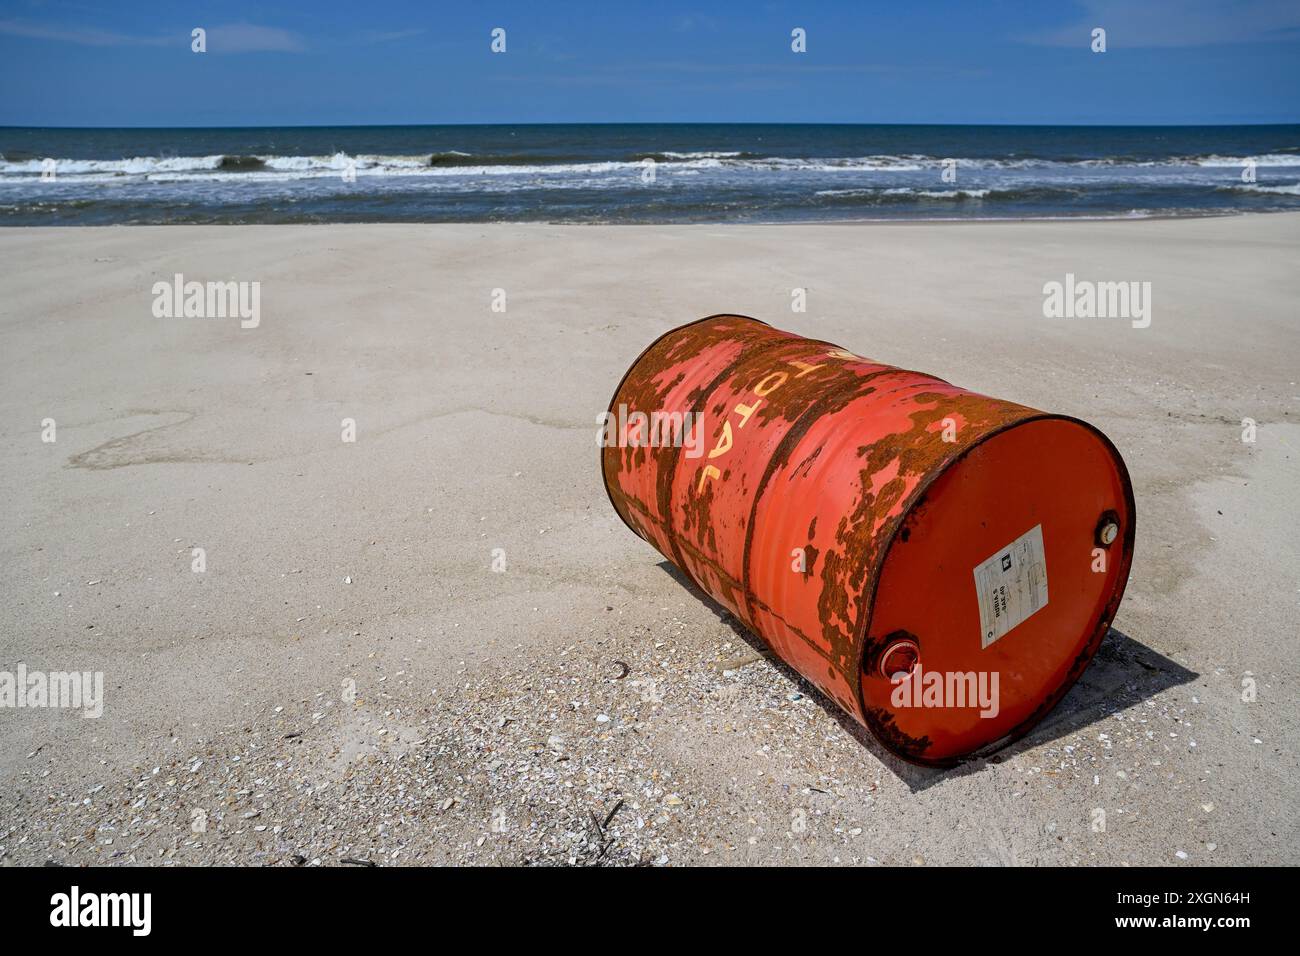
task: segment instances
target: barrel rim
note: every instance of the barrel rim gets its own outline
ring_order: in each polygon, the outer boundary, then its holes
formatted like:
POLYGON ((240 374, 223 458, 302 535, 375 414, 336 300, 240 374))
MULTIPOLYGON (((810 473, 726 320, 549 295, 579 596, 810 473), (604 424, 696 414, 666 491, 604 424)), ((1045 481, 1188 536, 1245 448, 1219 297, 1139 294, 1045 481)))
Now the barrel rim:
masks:
POLYGON ((857 648, 857 665, 849 676, 861 719, 874 738, 889 752, 912 764, 934 768, 950 767, 982 759, 1022 738, 1043 720, 1069 692, 1092 660, 1110 629, 1127 586, 1135 547, 1137 514, 1131 477, 1121 454, 1113 442, 1096 425, 1072 416, 1035 410, 1033 414, 999 426, 980 436, 942 468, 927 476, 917 486, 889 530, 889 536, 868 578, 867 608, 862 627, 853 640, 857 648), (1125 530, 1121 564, 1116 586, 1102 613, 1102 619, 1076 659, 1065 679, 1027 718, 1001 737, 970 753, 947 758, 929 759, 890 746, 888 735, 881 733, 867 708, 862 687, 862 672, 881 573, 905 522, 917 503, 937 480, 963 461, 970 452, 1009 430, 1038 421, 1063 421, 1081 426, 1098 438, 1117 466, 1130 519, 1125 530))

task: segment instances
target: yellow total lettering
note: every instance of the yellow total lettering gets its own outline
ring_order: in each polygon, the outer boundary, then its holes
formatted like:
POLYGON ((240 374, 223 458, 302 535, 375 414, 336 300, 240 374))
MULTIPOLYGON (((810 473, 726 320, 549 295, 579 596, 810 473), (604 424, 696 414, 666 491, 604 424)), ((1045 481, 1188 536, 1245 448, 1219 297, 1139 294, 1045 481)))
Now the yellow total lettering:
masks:
POLYGON ((783 372, 774 372, 767 376, 754 387, 755 394, 761 397, 769 394, 781 385, 788 378, 788 374, 783 372), (777 381, 768 387, 764 388, 764 385, 775 378, 777 381))
POLYGON ((724 424, 722 433, 715 447, 709 453, 707 458, 711 459, 718 457, 731 449, 733 441, 732 429, 729 421, 723 423, 724 424))
POLYGON ((738 427, 742 429, 753 413, 762 404, 761 400, 755 402, 751 405, 737 404, 735 411, 741 415, 738 427))

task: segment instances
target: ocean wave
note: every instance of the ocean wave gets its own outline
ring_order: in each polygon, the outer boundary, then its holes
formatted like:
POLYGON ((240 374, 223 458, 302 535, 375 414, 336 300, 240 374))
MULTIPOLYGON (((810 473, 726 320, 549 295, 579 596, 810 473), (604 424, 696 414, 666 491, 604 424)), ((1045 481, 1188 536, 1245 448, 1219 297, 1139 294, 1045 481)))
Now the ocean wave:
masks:
POLYGON ((248 171, 260 170, 265 168, 265 160, 257 156, 231 155, 224 155, 218 165, 219 170, 248 171))
MULTIPOLYGON (((808 185, 817 189, 816 200, 831 203, 873 203, 1007 199, 1020 187, 1050 190, 1036 195, 1049 200, 1080 187, 1232 186, 1218 180, 1252 159, 1258 168, 1300 167, 1300 154, 1272 152, 1249 157, 1209 154, 1156 161, 1121 157, 1051 161, 1021 157, 943 159, 917 154, 875 154, 860 156, 784 157, 718 150, 624 154, 620 158, 600 159, 566 155, 446 150, 436 153, 287 155, 234 153, 193 156, 142 156, 119 159, 58 159, 53 163, 57 182, 70 185, 254 183, 267 185, 355 177, 376 184, 384 179, 448 190, 466 188, 493 191, 507 189, 637 187, 648 159, 660 165, 660 185, 671 185, 680 176, 684 185, 716 182, 726 187, 744 183, 759 188, 808 185), (974 186, 952 189, 938 188, 939 177, 922 184, 916 174, 948 168, 948 164, 975 173, 963 181, 974 186), (832 189, 838 179, 850 190, 832 189), (1090 174, 1090 167, 1112 167, 1090 174), (895 183, 896 192, 882 188, 895 183)), ((46 160, 25 152, 0 160, 0 185, 9 190, 36 181, 45 171, 46 160)), ((1295 195, 1290 185, 1265 185, 1253 190, 1246 184, 1247 191, 1295 195)))
POLYGON ((1272 185, 1255 183, 1251 184, 1234 184, 1230 186, 1218 188, 1261 193, 1300 196, 1300 182, 1288 184, 1272 185))
POLYGON ((921 157, 904 157, 887 154, 856 157, 821 157, 805 158, 771 157, 730 161, 724 165, 752 169, 788 170, 812 172, 895 171, 919 171, 927 165, 937 165, 939 160, 926 160, 921 157))
POLYGON ((351 155, 342 151, 326 156, 259 156, 267 169, 282 172, 308 172, 342 173, 352 167, 359 173, 367 171, 389 171, 416 170, 429 167, 430 156, 404 156, 363 154, 351 155))
MULTIPOLYGON (((425 154, 413 156, 360 154, 354 156, 342 152, 320 156, 230 155, 167 158, 141 157, 118 160, 55 159, 54 168, 57 180, 85 182, 131 178, 162 182, 215 181, 246 178, 260 181, 339 176, 352 169, 359 176, 427 175, 432 176, 496 176, 556 173, 598 173, 641 168, 639 163, 616 161, 543 163, 520 156, 485 159, 467 154, 425 154)), ((0 177, 17 179, 41 176, 45 171, 45 159, 0 161, 0 177)), ((696 160, 697 165, 717 164, 718 160, 696 160)))
MULTIPOLYGON (((642 168, 648 159, 666 166, 673 171, 727 168, 745 170, 813 172, 916 171, 925 168, 912 158, 887 155, 815 158, 764 157, 751 152, 706 151, 639 153, 620 159, 596 159, 578 156, 540 156, 525 154, 474 154, 457 151, 410 155, 385 155, 336 153, 328 155, 213 155, 190 157, 138 157, 115 160, 54 159, 57 175, 130 176, 149 178, 167 173, 165 181, 181 181, 179 174, 246 173, 260 176, 267 173, 338 174, 352 167, 360 175, 398 175, 416 173, 432 175, 490 175, 609 172, 642 168)), ((36 176, 44 171, 45 158, 0 159, 0 176, 36 176)))
MULTIPOLYGON (((1068 156, 943 157, 920 154, 870 154, 858 156, 786 157, 743 151, 713 150, 637 152, 614 158, 573 155, 445 151, 405 155, 332 153, 327 155, 216 154, 197 156, 143 156, 115 159, 54 159, 56 175, 115 177, 165 177, 164 181, 181 181, 186 173, 200 178, 212 174, 235 173, 261 177, 269 173, 338 174, 354 167, 358 175, 490 175, 611 172, 643 166, 648 159, 673 171, 715 169, 807 173, 909 172, 952 165, 967 170, 1025 170, 1078 167, 1173 167, 1236 168, 1252 162, 1258 167, 1300 167, 1300 154, 1282 146, 1281 151, 1249 156, 1210 154, 1161 157, 1118 155, 1100 157, 1068 156)), ((26 151, 13 151, 0 157, 0 178, 42 175, 47 160, 26 151)))
POLYGON ((1252 162, 1257 166, 1275 166, 1279 167, 1300 166, 1300 155, 1284 152, 1259 154, 1251 156, 1228 156, 1217 154, 1202 154, 1180 155, 1156 158, 1125 155, 1087 158, 1058 158, 1055 162, 1062 165, 1097 166, 1119 166, 1148 167, 1181 166, 1212 168, 1244 166, 1248 162, 1252 162))
POLYGON ((818 205, 881 206, 912 204, 980 202, 986 200, 993 202, 1048 203, 1073 200, 1088 191, 1076 185, 1059 184, 977 188, 934 189, 925 187, 858 188, 822 190, 815 192, 814 199, 818 205))
POLYGON ((1252 162, 1257 166, 1289 167, 1300 166, 1300 155, 1294 155, 1271 153, 1267 154, 1245 157, 1223 156, 1212 154, 1205 156, 1191 158, 1194 165, 1209 167, 1238 167, 1243 166, 1248 162, 1252 162))
POLYGON ((762 154, 740 151, 706 151, 681 152, 671 151, 643 152, 634 153, 629 156, 628 161, 642 163, 648 159, 658 162, 674 162, 704 159, 717 159, 761 158, 762 154))
POLYGON ((1252 160, 1256 166, 1300 166, 1300 155, 1281 153, 1268 153, 1252 156, 1226 156, 1215 154, 1182 155, 1159 157, 1128 155, 1096 156, 1014 157, 957 158, 914 157, 928 164, 942 164, 950 161, 959 167, 995 169, 1026 169, 1060 167, 1137 167, 1141 168, 1189 166, 1198 167, 1240 167, 1252 160))
POLYGON ((888 202, 892 196, 901 199, 913 198, 950 200, 982 199, 992 194, 1011 193, 1015 190, 971 189, 936 190, 908 187, 897 187, 884 189, 862 188, 818 190, 814 195, 818 197, 830 197, 848 199, 875 199, 888 202))
MULTIPOLYGON (((136 157, 112 160, 54 159, 56 172, 76 175, 95 174, 115 176, 130 175, 145 175, 157 171, 209 171, 217 169, 226 157, 221 154, 203 156, 175 157, 136 157)), ((41 175, 45 170, 46 157, 0 162, 0 174, 19 175, 41 175)))
POLYGON ((475 154, 452 150, 415 157, 388 157, 394 160, 394 164, 403 164, 407 161, 414 160, 421 166, 450 168, 465 167, 499 166, 522 167, 550 167, 576 164, 591 161, 589 157, 577 155, 553 155, 539 156, 535 154, 475 154))

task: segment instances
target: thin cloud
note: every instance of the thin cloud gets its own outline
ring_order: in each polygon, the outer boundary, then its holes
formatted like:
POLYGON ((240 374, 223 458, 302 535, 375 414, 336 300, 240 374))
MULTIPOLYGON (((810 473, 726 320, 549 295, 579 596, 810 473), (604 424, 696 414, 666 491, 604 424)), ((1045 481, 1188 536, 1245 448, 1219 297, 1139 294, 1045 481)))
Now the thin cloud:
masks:
MULTIPOLYGON (((136 35, 92 28, 63 26, 16 19, 0 19, 0 34, 25 38, 99 47, 173 47, 189 49, 191 42, 190 28, 164 35, 136 35)), ((207 50, 211 53, 282 52, 303 52, 308 46, 300 35, 288 30, 245 23, 208 26, 200 24, 207 31, 207 50)))
POLYGON ((207 28, 207 47, 210 52, 218 53, 273 52, 303 52, 307 47, 305 40, 294 32, 278 28, 245 23, 235 23, 207 28))
POLYGON ((1126 0, 1083 0, 1086 16, 1071 26, 1022 37, 1022 41, 1040 45, 1089 47, 1092 29, 1100 27, 1106 30, 1108 46, 1113 49, 1132 48, 1170 48, 1249 43, 1294 41, 1300 38, 1300 5, 1291 0, 1154 0, 1136 5, 1126 0))
POLYGON ((163 36, 136 36, 95 29, 64 27, 21 20, 3 19, 0 23, 0 34, 32 39, 71 43, 79 45, 108 47, 117 46, 161 46, 179 43, 178 38, 163 36))
POLYGON ((420 35, 426 32, 422 27, 404 30, 388 31, 366 31, 361 35, 365 41, 371 43, 379 43, 395 41, 420 35))
POLYGON ((719 21, 714 17, 699 13, 678 15, 674 20, 672 28, 677 32, 686 33, 699 29, 716 32, 719 28, 719 21))

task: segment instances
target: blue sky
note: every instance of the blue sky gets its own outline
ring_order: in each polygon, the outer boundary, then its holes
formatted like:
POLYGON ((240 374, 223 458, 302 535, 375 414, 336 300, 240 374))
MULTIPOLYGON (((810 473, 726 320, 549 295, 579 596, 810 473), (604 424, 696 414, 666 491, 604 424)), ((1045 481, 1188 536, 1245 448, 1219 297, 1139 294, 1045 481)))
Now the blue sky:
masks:
POLYGON ((763 3, 690 2, 457 3, 318 0, 308 3, 248 2, 0 0, 0 125, 182 126, 576 122, 1187 123, 1300 123, 1300 3, 1295 0, 1150 0, 763 3), (192 28, 207 29, 208 53, 192 53, 192 28), (807 53, 791 52, 791 29, 807 30, 807 53), (1090 51, 1092 28, 1107 30, 1107 52, 1090 51), (490 32, 506 29, 506 53, 492 54, 490 32))

